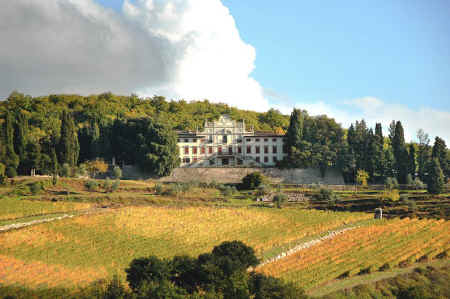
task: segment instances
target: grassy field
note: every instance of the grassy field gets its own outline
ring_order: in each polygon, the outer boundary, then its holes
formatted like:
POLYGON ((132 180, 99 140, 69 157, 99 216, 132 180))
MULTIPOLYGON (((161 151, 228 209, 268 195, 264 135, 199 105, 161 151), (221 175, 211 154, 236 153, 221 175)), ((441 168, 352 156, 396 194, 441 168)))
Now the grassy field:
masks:
POLYGON ((210 250, 223 241, 236 239, 241 240, 254 247, 259 256, 269 256, 279 253, 285 247, 291 246, 309 237, 368 218, 370 215, 359 213, 343 213, 299 210, 295 209, 229 208, 199 207, 173 208, 163 207, 127 207, 103 214, 84 216, 48 223, 0 234, 0 277, 0 284, 21 284, 31 287, 48 287, 82 285, 97 279, 110 277, 115 273, 121 274, 132 259, 153 254, 162 257, 185 254, 194 256, 210 250))
POLYGON ((273 263, 260 267, 258 271, 291 281, 307 289, 316 287, 325 282, 345 276, 354 276, 361 272, 369 272, 378 271, 380 267, 387 263, 392 267, 405 266, 420 260, 435 258, 438 254, 450 250, 450 222, 443 220, 423 220, 404 218, 406 219, 382 220, 373 221, 371 225, 365 225, 340 235, 333 239, 327 240, 315 246, 297 253, 273 263))

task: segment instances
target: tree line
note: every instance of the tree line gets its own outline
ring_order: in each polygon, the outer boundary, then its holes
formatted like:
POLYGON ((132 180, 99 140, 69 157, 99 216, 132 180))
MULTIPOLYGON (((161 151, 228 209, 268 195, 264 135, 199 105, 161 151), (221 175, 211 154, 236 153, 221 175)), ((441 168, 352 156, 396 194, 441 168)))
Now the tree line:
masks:
POLYGON ((295 108, 291 114, 288 128, 286 133, 288 154, 285 160, 280 163, 280 167, 317 167, 324 176, 328 168, 336 168, 342 171, 345 183, 356 183, 358 172, 364 171, 365 176, 370 183, 382 184, 388 179, 395 179, 401 184, 411 184, 415 180, 420 180, 427 183, 433 191, 438 191, 447 180, 450 174, 449 159, 449 151, 443 139, 437 136, 431 147, 429 136, 422 129, 417 132, 418 143, 405 143, 404 130, 401 121, 392 121, 389 127, 388 136, 384 136, 381 123, 375 123, 375 130, 367 126, 364 120, 354 122, 346 131, 332 120, 323 116, 311 117, 306 112, 295 108))
POLYGON ((279 167, 318 168, 323 176, 329 168, 336 168, 342 171, 345 183, 355 183, 357 171, 366 171, 369 183, 382 183, 388 178, 394 178, 403 184, 416 179, 427 181, 431 175, 447 179, 449 175, 449 152, 443 139, 437 136, 432 146, 427 134, 422 131, 418 131, 418 143, 405 143, 403 128, 401 121, 393 121, 390 125, 388 135, 384 137, 381 124, 377 123, 374 130, 368 127, 364 120, 357 121, 346 130, 333 119, 326 116, 311 116, 304 110, 294 109, 289 118, 273 108, 264 113, 242 110, 223 104, 215 104, 208 101, 168 101, 163 97, 140 98, 135 95, 121 96, 106 93, 88 96, 72 95, 54 95, 33 97, 14 92, 4 101, 0 102, 0 176, 27 175, 31 173, 50 174, 60 173, 63 165, 74 168, 81 163, 99 158, 109 161, 115 158, 117 162, 125 164, 136 164, 149 173, 160 176, 167 175, 179 163, 176 142, 176 130, 194 130, 202 128, 206 120, 218 119, 221 114, 230 114, 233 119, 244 120, 247 126, 259 130, 286 134, 287 158, 279 163, 279 167))

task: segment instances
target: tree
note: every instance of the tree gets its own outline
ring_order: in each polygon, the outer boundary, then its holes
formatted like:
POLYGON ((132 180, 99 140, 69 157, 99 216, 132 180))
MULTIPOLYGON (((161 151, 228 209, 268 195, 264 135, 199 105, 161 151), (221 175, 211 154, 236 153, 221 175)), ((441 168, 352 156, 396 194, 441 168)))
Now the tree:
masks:
POLYGON ((437 158, 439 162, 441 168, 443 172, 445 177, 448 178, 449 172, 449 168, 447 156, 447 147, 444 140, 439 137, 435 137, 435 141, 432 150, 432 159, 437 158))
POLYGON ((25 152, 25 156, 22 163, 21 163, 24 171, 27 175, 39 168, 41 163, 41 148, 39 143, 37 142, 29 142, 26 147, 25 152))
POLYGON ((108 170, 108 164, 104 161, 101 159, 94 159, 96 160, 88 161, 85 163, 87 171, 89 172, 92 178, 95 178, 98 173, 106 173, 108 170))
POLYGON ((5 154, 4 158, 5 166, 10 169, 14 169, 14 171, 10 170, 10 173, 15 172, 19 164, 19 157, 16 153, 14 147, 14 137, 13 118, 11 112, 7 111, 5 118, 4 132, 5 142, 4 141, 5 147, 5 154))
POLYGON ((416 175, 417 166, 416 159, 416 153, 415 146, 412 142, 409 146, 409 156, 408 154, 409 165, 408 169, 412 179, 414 180, 414 179, 416 175))
POLYGON ((250 274, 249 285, 250 293, 254 294, 254 299, 264 299, 268 298, 275 299, 304 299, 308 298, 303 290, 297 288, 292 284, 286 284, 279 279, 273 277, 258 273, 253 272, 250 274))
POLYGON ((367 186, 367 182, 369 178, 369 174, 365 171, 360 169, 357 172, 356 178, 356 182, 360 185, 363 186, 367 186))
POLYGON ((421 129, 420 128, 417 132, 417 137, 419 142, 418 145, 417 163, 418 169, 419 178, 423 181, 425 180, 426 165, 427 165, 430 158, 430 154, 429 141, 430 143, 429 135, 426 133, 421 129))
POLYGON ((122 171, 120 167, 118 166, 114 166, 113 171, 113 175, 115 179, 120 179, 122 176, 122 171))
POLYGON ((77 131, 73 118, 67 111, 63 111, 62 117, 61 130, 61 134, 60 141, 58 145, 59 160, 61 164, 67 163, 72 167, 77 165, 79 153, 80 148, 79 147, 77 131))
POLYGON ((302 113, 300 109, 294 109, 290 117, 289 127, 288 127, 286 135, 287 139, 286 141, 286 145, 288 149, 288 154, 292 155, 293 150, 295 149, 299 149, 303 136, 303 126, 304 118, 302 113))
POLYGON ((129 267, 125 271, 127 274, 127 280, 131 289, 133 290, 137 290, 145 283, 152 282, 156 282, 158 283, 165 280, 168 280, 170 276, 170 267, 168 261, 162 260, 155 256, 151 256, 147 258, 141 258, 135 259, 131 262, 129 267))
POLYGON ((232 272, 236 270, 245 270, 252 266, 256 266, 259 262, 255 255, 254 249, 246 245, 240 241, 225 241, 219 245, 214 247, 212 254, 215 259, 226 258, 230 259, 233 265, 233 269, 227 269, 232 272))
POLYGON ((16 119, 14 129, 14 151, 18 154, 20 162, 19 161, 18 170, 20 174, 28 174, 25 164, 26 162, 26 152, 27 152, 26 148, 27 144, 28 124, 28 119, 25 114, 20 111, 16 115, 16 119))
POLYGON ((442 192, 444 185, 444 176, 438 159, 434 157, 427 165, 427 176, 426 174, 427 179, 426 184, 427 182, 427 189, 428 193, 433 194, 438 194, 442 192))
POLYGON ((394 135, 391 139, 391 142, 395 159, 395 166, 398 180, 400 184, 406 184, 406 179, 408 172, 409 167, 408 166, 408 151, 407 153, 404 137, 404 131, 401 122, 397 121, 395 125, 394 135))
POLYGON ((247 190, 251 190, 257 188, 265 182, 265 177, 259 172, 252 172, 244 177, 242 180, 242 184, 241 185, 243 189, 247 190))

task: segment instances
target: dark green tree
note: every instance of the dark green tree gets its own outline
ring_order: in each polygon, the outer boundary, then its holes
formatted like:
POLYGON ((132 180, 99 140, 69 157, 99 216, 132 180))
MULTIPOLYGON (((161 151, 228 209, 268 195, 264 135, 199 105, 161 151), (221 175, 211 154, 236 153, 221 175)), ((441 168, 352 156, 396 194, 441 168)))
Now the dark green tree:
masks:
POLYGON ((427 163, 427 171, 426 175, 427 191, 431 194, 438 194, 442 192, 444 184, 444 176, 438 159, 436 158, 427 163))
POLYGON ((28 175, 25 165, 26 161, 26 148, 27 144, 28 124, 28 119, 22 111, 18 111, 16 114, 16 119, 14 129, 14 151, 18 154, 20 162, 19 161, 18 170, 19 174, 28 175))
POLYGON ((66 163, 73 167, 77 165, 79 153, 80 148, 79 147, 77 129, 74 122, 73 118, 69 112, 63 111, 62 117, 61 128, 61 135, 58 147, 59 160, 60 164, 66 163))
POLYGON ((26 147, 25 152, 25 156, 23 162, 23 169, 25 173, 26 174, 30 174, 31 170, 36 170, 40 168, 41 162, 41 148, 39 142, 29 142, 26 147))
POLYGON ((287 141, 286 139, 286 144, 288 151, 288 155, 292 155, 295 149, 299 149, 302 141, 303 135, 304 117, 300 109, 294 109, 291 114, 290 119, 289 126, 286 133, 287 141))
POLYGON ((4 142, 5 150, 4 163, 7 169, 14 169, 14 173, 15 172, 20 162, 19 157, 16 153, 14 147, 14 131, 13 122, 14 124, 13 116, 11 112, 7 111, 5 116, 4 133, 4 137, 5 141, 4 142))
POLYGON ((439 137, 438 138, 436 135, 434 144, 432 150, 432 157, 433 159, 437 158, 439 162, 441 168, 443 172, 445 177, 448 178, 449 172, 449 167, 447 157, 447 147, 445 141, 439 137))
POLYGON ((412 179, 415 179, 416 171, 417 171, 416 154, 416 149, 414 144, 412 142, 409 146, 409 155, 408 153, 409 166, 408 171, 409 169, 409 174, 411 174, 412 179))
POLYGON ((409 171, 408 162, 408 154, 405 143, 404 136, 404 132, 403 127, 400 121, 397 121, 395 125, 394 135, 391 139, 392 148, 395 159, 395 165, 398 182, 401 184, 405 184, 407 179, 408 169, 409 171))
POLYGON ((430 142, 429 135, 426 133, 421 129, 419 129, 417 133, 418 144, 417 163, 418 173, 420 180, 425 181, 426 179, 425 175, 426 169, 426 167, 428 163, 431 158, 431 153, 429 143, 430 142))

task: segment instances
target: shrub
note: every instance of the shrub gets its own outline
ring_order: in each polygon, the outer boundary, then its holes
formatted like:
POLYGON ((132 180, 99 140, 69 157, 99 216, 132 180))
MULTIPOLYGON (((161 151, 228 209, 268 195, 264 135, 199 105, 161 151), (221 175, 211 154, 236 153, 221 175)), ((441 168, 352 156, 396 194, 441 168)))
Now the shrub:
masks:
POLYGON ((316 194, 313 195, 313 199, 317 200, 321 200, 335 203, 337 201, 340 199, 337 193, 336 194, 333 190, 323 187, 321 187, 316 194))
POLYGON ((228 197, 232 196, 236 191, 236 188, 231 186, 228 186, 224 185, 220 190, 223 196, 228 197))
POLYGON ((255 195, 258 197, 264 196, 270 194, 271 190, 272 189, 268 186, 264 185, 259 185, 261 186, 258 186, 256 190, 255 195))
POLYGON ((69 164, 68 163, 64 163, 62 166, 61 171, 61 176, 65 177, 69 177, 71 173, 71 168, 69 164))
POLYGON ((396 178, 391 177, 387 177, 385 181, 385 187, 389 189, 390 190, 395 189, 393 188, 398 188, 398 182, 396 178))
POLYGON ((416 177, 413 183, 415 189, 417 190, 421 189, 425 189, 426 187, 426 185, 420 180, 421 179, 417 177, 417 179, 416 177))
POLYGON ((103 188, 105 191, 106 192, 111 192, 111 185, 112 185, 111 181, 108 177, 104 180, 103 184, 103 188))
POLYGON ((163 186, 161 184, 157 183, 154 188, 155 190, 155 194, 160 195, 163 193, 163 186))
POLYGON ((89 172, 91 176, 91 177, 95 178, 98 172, 99 173, 105 173, 108 169, 108 164, 104 161, 100 159, 96 159, 96 160, 86 162, 86 167, 89 172))
POLYGON ((10 166, 9 165, 6 169, 6 176, 9 178, 13 178, 17 176, 17 172, 15 168, 10 166))
POLYGON ((391 269, 392 268, 390 263, 386 263, 382 265, 379 269, 379 271, 387 271, 391 269))
POLYGON ((367 180, 369 179, 369 175, 366 171, 359 169, 357 172, 356 177, 356 181, 359 185, 363 186, 367 186, 367 180))
POLYGON ((34 195, 38 194, 42 189, 43 191, 43 187, 42 182, 33 182, 32 184, 31 182, 29 189, 30 187, 30 192, 34 195))
POLYGON ((360 275, 369 274, 375 272, 376 270, 374 266, 372 265, 370 266, 369 266, 360 270, 361 271, 357 274, 360 275))
POLYGON ((98 189, 98 184, 97 182, 93 180, 90 180, 86 182, 85 185, 88 190, 88 191, 93 192, 91 191, 96 191, 97 187, 98 189))
POLYGON ((282 207, 282 203, 286 201, 287 199, 287 195, 286 195, 282 193, 278 193, 274 196, 273 200, 276 204, 277 208, 281 208, 282 207))
POLYGON ((264 176, 259 172, 254 172, 245 176, 242 180, 242 188, 247 190, 251 190, 256 188, 260 186, 261 185, 263 185, 266 180, 264 176))
POLYGON ((385 190, 381 195, 381 199, 384 201, 390 201, 394 202, 398 201, 400 197, 399 192, 398 190, 385 190))
POLYGON ((113 171, 113 177, 116 179, 120 179, 122 176, 122 171, 120 167, 118 166, 114 166, 113 171))
POLYGON ((406 178, 406 184, 410 186, 412 186, 414 183, 414 181, 411 174, 409 173, 406 178))
POLYGON ((111 186, 111 192, 113 192, 117 191, 120 185, 120 179, 119 181, 118 179, 114 181, 111 186))
POLYGON ((0 184, 4 184, 6 179, 6 175, 5 172, 6 168, 4 164, 0 163, 0 184))

